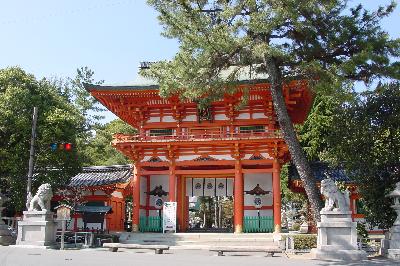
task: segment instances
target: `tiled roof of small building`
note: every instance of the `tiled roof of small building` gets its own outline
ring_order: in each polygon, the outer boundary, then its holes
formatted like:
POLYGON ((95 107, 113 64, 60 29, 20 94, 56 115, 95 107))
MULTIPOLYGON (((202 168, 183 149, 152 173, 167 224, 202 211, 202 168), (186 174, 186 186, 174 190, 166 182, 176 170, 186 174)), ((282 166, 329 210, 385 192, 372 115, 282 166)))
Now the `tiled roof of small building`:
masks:
POLYGON ((133 167, 130 165, 116 165, 112 166, 98 166, 84 167, 82 172, 71 178, 71 180, 68 186, 72 187, 76 187, 85 186, 83 187, 92 186, 98 186, 115 184, 120 183, 124 183, 128 181, 131 175, 133 167))
MULTIPOLYGON (((335 181, 341 181, 349 183, 353 182, 352 181, 351 179, 344 169, 340 167, 332 167, 327 164, 329 163, 321 162, 311 162, 310 165, 314 175, 317 180, 317 182, 319 182, 329 177, 335 181)), ((300 178, 296 168, 292 163, 289 167, 289 175, 288 173, 289 180, 299 180, 300 178)))
POLYGON ((75 212, 86 213, 108 213, 112 210, 111 206, 88 206, 80 205, 75 208, 75 212))

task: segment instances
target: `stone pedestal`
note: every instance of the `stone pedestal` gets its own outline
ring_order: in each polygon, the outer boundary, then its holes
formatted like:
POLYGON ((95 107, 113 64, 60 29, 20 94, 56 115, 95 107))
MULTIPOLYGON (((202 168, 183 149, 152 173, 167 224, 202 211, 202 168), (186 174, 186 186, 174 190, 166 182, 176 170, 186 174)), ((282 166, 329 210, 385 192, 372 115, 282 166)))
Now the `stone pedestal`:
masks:
POLYGON ((324 260, 362 260, 367 258, 367 255, 365 251, 358 250, 357 243, 357 239, 356 222, 353 222, 351 216, 351 211, 321 211, 321 222, 317 222, 318 233, 317 244, 317 248, 312 250, 311 252, 314 258, 324 260))
POLYGON ((1 218, 2 218, 2 212, 5 207, 1 207, 0 205, 0 245, 10 245, 15 244, 15 240, 11 233, 11 232, 8 228, 8 227, 1 218))
POLYGON ((386 235, 385 239, 382 240, 381 245, 381 254, 386 257, 389 258, 393 259, 400 260, 400 224, 394 224, 390 229, 388 234, 386 235))
POLYGON ((18 222, 18 228, 17 245, 30 246, 37 246, 42 247, 51 246, 55 245, 56 241, 56 236, 57 224, 54 220, 53 216, 53 212, 47 211, 24 211, 23 213, 24 215, 23 220, 18 222))

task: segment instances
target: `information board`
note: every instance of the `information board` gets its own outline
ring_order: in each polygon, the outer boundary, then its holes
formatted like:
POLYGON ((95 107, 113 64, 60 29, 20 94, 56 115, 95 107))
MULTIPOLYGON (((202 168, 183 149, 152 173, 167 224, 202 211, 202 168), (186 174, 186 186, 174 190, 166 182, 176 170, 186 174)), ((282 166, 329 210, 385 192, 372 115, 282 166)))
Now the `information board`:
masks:
POLYGON ((166 231, 172 231, 176 232, 176 218, 177 206, 177 202, 164 202, 163 207, 163 233, 166 231))

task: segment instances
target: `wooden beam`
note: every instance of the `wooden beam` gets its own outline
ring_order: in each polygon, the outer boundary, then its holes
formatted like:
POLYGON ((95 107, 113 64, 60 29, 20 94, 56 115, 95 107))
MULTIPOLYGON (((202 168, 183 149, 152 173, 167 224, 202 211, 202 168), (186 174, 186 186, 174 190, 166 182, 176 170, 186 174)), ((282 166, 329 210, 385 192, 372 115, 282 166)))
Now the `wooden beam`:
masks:
POLYGON ((263 168, 261 169, 242 169, 242 172, 245 173, 273 173, 273 169, 269 169, 263 168))
POLYGON ((274 160, 272 159, 265 159, 257 160, 253 160, 245 159, 247 160, 242 160, 242 164, 247 165, 260 165, 258 164, 269 165, 272 169, 272 167, 274 160))
POLYGON ((176 174, 187 175, 205 175, 224 174, 233 174, 235 173, 235 169, 219 169, 215 170, 176 170, 175 172, 176 174))
POLYGON ((176 166, 202 166, 219 165, 234 165, 236 161, 232 160, 233 161, 225 160, 216 160, 214 161, 182 161, 176 162, 176 166))
POLYGON ((167 175, 169 174, 169 170, 162 170, 158 171, 154 170, 143 170, 140 172, 144 175, 167 175))

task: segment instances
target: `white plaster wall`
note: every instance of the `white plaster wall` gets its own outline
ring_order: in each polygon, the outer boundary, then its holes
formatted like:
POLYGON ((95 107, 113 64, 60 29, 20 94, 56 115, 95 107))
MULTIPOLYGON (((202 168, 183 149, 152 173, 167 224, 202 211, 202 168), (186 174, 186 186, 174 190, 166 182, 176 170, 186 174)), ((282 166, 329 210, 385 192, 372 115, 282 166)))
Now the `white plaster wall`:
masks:
POLYGON ((267 116, 263 113, 253 113, 253 119, 267 118, 267 116))
POLYGON ((214 118, 214 120, 222 120, 225 121, 230 119, 224 114, 216 114, 214 118))
MULTIPOLYGON (((140 162, 146 162, 152 158, 154 156, 144 156, 143 160, 140 162)), ((163 161, 168 161, 165 156, 158 156, 158 158, 159 158, 163 161)))
POLYGON ((237 119, 250 119, 250 113, 240 113, 237 117, 237 119))
POLYGON ((96 190, 95 192, 94 190, 94 195, 106 195, 106 193, 105 192, 100 190, 96 190))
POLYGON ((149 123, 154 122, 161 122, 160 119, 160 117, 150 117, 147 122, 149 123))
MULTIPOLYGON (((260 155, 264 157, 266 159, 273 159, 273 157, 272 157, 267 153, 260 153, 260 155)), ((247 154, 242 158, 245 159, 249 159, 254 155, 252 154, 247 154)))
POLYGON ((146 202, 146 192, 145 194, 147 187, 147 178, 142 176, 140 178, 140 205, 144 206, 146 202))
POLYGON ((175 122, 176 120, 171 116, 163 116, 162 118, 162 122, 175 122))
POLYGON ((167 175, 151 175, 150 180, 150 190, 152 190, 156 187, 154 186, 162 186, 163 190, 168 192, 169 190, 169 176, 167 175))
POLYGON ((250 157, 254 154, 245 154, 245 157, 244 155, 243 159, 247 159, 246 160, 250 158, 252 158, 250 157))
POLYGON ((273 159, 273 157, 269 155, 271 154, 267 153, 261 153, 262 156, 266 159, 273 159))
MULTIPOLYGON (((244 216, 257 216, 258 214, 257 215, 257 210, 245 210, 244 212, 244 216)), ((260 216, 273 216, 273 211, 271 210, 260 210, 260 216)))
MULTIPOLYGON (((151 175, 150 182, 150 190, 152 190, 156 187, 154 186, 159 186, 161 185, 164 191, 169 192, 169 176, 167 175, 151 175)), ((152 196, 151 194, 149 201, 149 205, 154 207, 156 198, 159 198, 156 196, 152 196)), ((149 214, 150 216, 154 216, 158 215, 157 211, 155 210, 150 210, 149 214)), ((162 198, 164 202, 167 201, 168 201, 168 196, 163 196, 162 198)))
MULTIPOLYGON (((195 159, 201 156, 201 154, 197 154, 199 155, 188 155, 178 156, 180 157, 175 160, 177 161, 190 161, 195 159)), ((211 155, 209 156, 218 160, 233 160, 233 158, 229 155, 211 155)))
POLYGON ((121 198, 122 200, 123 196, 122 193, 119 191, 115 191, 110 195, 117 198, 121 198))
MULTIPOLYGON (((261 185, 259 186, 266 191, 272 191, 272 175, 271 173, 247 173, 249 174, 244 174, 244 190, 247 191, 252 190, 257 184, 261 185)), ((272 205, 272 192, 270 194, 261 196, 263 206, 268 206, 272 205)), ((247 206, 254 206, 253 199, 254 201, 254 196, 245 194, 244 197, 244 205, 247 206)))
POLYGON ((193 160, 201 155, 184 155, 182 156, 178 156, 180 157, 176 159, 176 161, 180 161, 193 160))
POLYGON ((233 158, 229 155, 211 155, 211 157, 212 157, 219 160, 233 160, 233 158))
POLYGON ((181 120, 187 122, 197 121, 197 116, 195 115, 188 115, 181 120))

